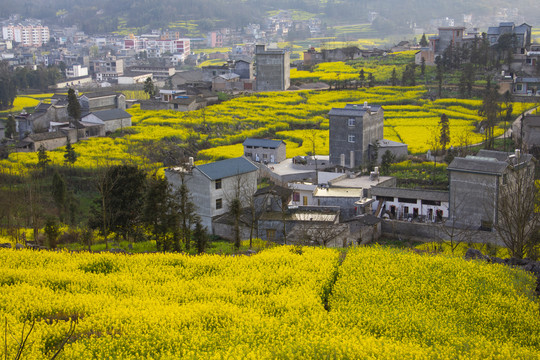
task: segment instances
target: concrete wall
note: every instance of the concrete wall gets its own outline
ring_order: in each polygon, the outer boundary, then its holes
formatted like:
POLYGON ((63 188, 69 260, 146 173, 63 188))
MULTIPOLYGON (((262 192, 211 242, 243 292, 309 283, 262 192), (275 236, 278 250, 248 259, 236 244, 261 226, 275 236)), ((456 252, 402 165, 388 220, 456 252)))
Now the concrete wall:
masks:
POLYGON ((42 144, 47 151, 53 150, 59 147, 65 146, 67 143, 67 136, 58 138, 39 141, 35 141, 34 144, 34 151, 37 151, 42 144))
POLYGON ((280 163, 286 159, 286 145, 282 143, 279 147, 275 149, 259 147, 255 147, 249 148, 246 146, 244 146, 244 155, 248 158, 252 159, 253 161, 267 163, 280 163))
POLYGON ((318 196, 313 198, 319 206, 336 206, 340 208, 340 222, 353 218, 357 215, 357 205, 354 203, 359 200, 359 198, 353 197, 320 197, 318 196))
POLYGON ((353 163, 355 167, 362 167, 368 162, 368 152, 369 144, 373 144, 376 141, 383 139, 383 124, 384 120, 383 111, 382 109, 375 113, 370 114, 366 112, 363 117, 355 117, 355 126, 349 126, 348 123, 350 116, 330 116, 329 135, 329 139, 330 163, 340 165, 341 161, 341 154, 345 154, 345 166, 350 168, 351 162, 351 150, 353 153, 354 159, 353 163), (348 141, 348 135, 355 135, 355 140, 354 144, 348 141))
MULTIPOLYGON (((201 218, 202 225, 206 227, 210 233, 214 233, 212 219, 228 212, 230 207, 230 201, 234 198, 237 187, 240 186, 240 199, 243 207, 248 207, 252 196, 256 190, 257 184, 257 171, 236 176, 221 179, 221 189, 216 189, 216 182, 209 179, 198 170, 195 167, 192 172, 184 175, 184 179, 196 208, 196 212, 201 218), (222 199, 222 205, 221 209, 216 209, 216 200, 222 199)), ((174 171, 166 169, 165 175, 174 188, 179 188, 182 182, 180 174, 174 171)))
POLYGON ((239 75, 241 79, 253 79, 253 65, 252 63, 240 62, 236 62, 235 64, 234 73, 238 74, 239 75))
POLYGON ((290 57, 289 52, 280 50, 271 50, 265 51, 263 45, 260 49, 258 45, 257 48, 256 54, 257 78, 256 87, 257 91, 280 91, 287 90, 290 86, 290 57))
POLYGON ((131 118, 120 118, 122 119, 117 119, 113 120, 105 121, 105 133, 113 132, 119 129, 123 129, 127 127, 131 127, 132 125, 131 118))
MULTIPOLYGON (((213 225, 213 234, 222 238, 227 239, 233 241, 234 239, 234 224, 226 224, 214 222, 213 225)), ((240 240, 246 240, 250 238, 251 229, 249 227, 240 225, 239 230, 240 228, 240 240)), ((256 230, 254 228, 253 237, 256 237, 256 230)))
POLYGON ((470 227, 477 230, 482 224, 482 220, 494 223, 496 222, 496 200, 498 196, 499 189, 500 177, 492 175, 457 172, 458 171, 450 171, 449 175, 450 179, 450 193, 449 218, 455 218, 460 226, 470 227))
MULTIPOLYGON (((384 220, 382 223, 382 235, 407 240, 434 241, 449 240, 448 231, 443 231, 443 224, 430 224, 390 220, 384 220)), ((496 232, 484 231, 476 231, 472 230, 468 231, 460 230, 463 234, 462 238, 462 242, 486 243, 490 243, 495 245, 504 246, 504 244, 496 232)))

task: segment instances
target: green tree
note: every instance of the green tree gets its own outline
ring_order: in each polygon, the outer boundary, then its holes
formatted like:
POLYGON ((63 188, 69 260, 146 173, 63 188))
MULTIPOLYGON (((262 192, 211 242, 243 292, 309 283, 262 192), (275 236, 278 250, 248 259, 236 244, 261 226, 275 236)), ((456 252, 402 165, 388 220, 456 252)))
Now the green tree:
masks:
POLYGON ((144 92, 147 93, 150 98, 154 97, 156 92, 154 84, 151 78, 149 76, 145 81, 143 87, 144 92))
POLYGON ((67 193, 66 184, 64 178, 55 170, 52 181, 52 186, 51 190, 53 199, 56 206, 60 215, 60 219, 63 220, 63 214, 65 209, 66 201, 66 191, 67 193))
POLYGON ((53 217, 49 217, 46 222, 44 229, 45 234, 47 238, 48 246, 51 249, 55 249, 57 246, 57 240, 60 234, 59 226, 55 218, 53 217))
POLYGON ((160 251, 165 251, 172 250, 172 245, 168 240, 168 232, 171 226, 170 216, 171 212, 171 200, 172 196, 169 185, 166 178, 154 175, 148 182, 143 212, 143 220, 150 230, 156 242, 157 249, 160 251))
POLYGON ((421 71, 421 75, 423 76, 425 75, 426 63, 425 59, 423 56, 421 59, 421 65, 420 67, 421 71))
POLYGON ((38 161, 37 165, 40 169, 44 169, 48 167, 51 161, 43 144, 41 144, 39 148, 37 153, 38 161))
POLYGON ((90 224, 94 228, 103 228, 105 235, 109 232, 112 231, 122 235, 124 239, 129 239, 130 232, 142 223, 142 217, 146 184, 146 174, 136 166, 128 165, 121 165, 107 168, 105 172, 98 182, 98 190, 100 193, 100 198, 96 199, 90 224))
POLYGON ((5 125, 5 137, 9 139, 13 139, 13 138, 16 133, 16 123, 14 118, 13 115, 10 114, 7 119, 5 125))
POLYGON ((363 69, 361 69, 359 73, 359 76, 361 87, 363 87, 365 82, 365 73, 363 69))
POLYGON ((369 73, 368 78, 368 87, 373 87, 374 85, 374 80, 375 82, 374 78, 373 73, 369 73))
POLYGON ((178 226, 174 227, 180 229, 180 233, 176 245, 177 250, 181 250, 180 243, 183 243, 185 250, 189 252, 191 245, 191 238, 193 225, 200 220, 195 211, 196 207, 192 200, 186 184, 183 182, 174 194, 174 201, 175 205, 174 212, 176 214, 178 226))
POLYGON ((392 71, 391 78, 391 82, 392 86, 396 86, 397 84, 397 79, 396 68, 394 67, 392 71))
POLYGON ((381 174, 384 175, 388 175, 390 171, 391 164, 395 161, 395 156, 390 150, 386 150, 384 154, 382 155, 381 164, 381 174))
POLYGON ((419 43, 420 46, 423 47, 427 47, 428 45, 428 41, 427 41, 425 33, 424 32, 419 43))
POLYGON ((446 148, 450 141, 450 135, 449 120, 446 114, 442 113, 439 123, 440 129, 440 135, 439 139, 441 147, 443 151, 443 153, 446 149, 446 148))
POLYGON ((68 101, 67 110, 69 116, 75 121, 76 121, 80 120, 81 116, 81 107, 76 94, 74 90, 71 87, 68 91, 68 95, 67 97, 68 101))
POLYGON ((200 222, 201 221, 197 221, 193 232, 193 237, 199 254, 205 252, 207 246, 208 240, 208 236, 205 229, 200 222))
POLYGON ((492 86, 490 78, 488 78, 483 98, 482 105, 479 111, 479 115, 483 117, 482 125, 484 129, 485 133, 485 147, 488 149, 492 149, 494 144, 494 129, 497 123, 497 120, 500 108, 498 102, 498 86, 492 86))
POLYGON ((77 158, 77 154, 76 154, 74 149, 68 137, 64 155, 64 161, 67 165, 68 162, 71 166, 72 165, 76 162, 77 158))
POLYGON ((239 251, 241 245, 240 238, 240 219, 242 212, 242 208, 240 198, 236 197, 231 200, 229 208, 229 211, 233 217, 234 221, 234 245, 237 251, 238 249, 239 251))

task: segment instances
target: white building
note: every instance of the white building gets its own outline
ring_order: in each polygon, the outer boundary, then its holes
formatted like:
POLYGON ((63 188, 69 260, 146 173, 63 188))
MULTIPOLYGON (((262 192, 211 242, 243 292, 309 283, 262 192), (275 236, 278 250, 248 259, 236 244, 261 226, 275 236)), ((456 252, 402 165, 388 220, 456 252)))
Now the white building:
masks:
POLYGON ((377 186, 371 188, 371 196, 375 201, 372 206, 376 209, 375 214, 377 216, 385 212, 395 219, 402 220, 416 219, 433 222, 442 220, 448 218, 449 208, 449 193, 444 191, 424 190, 377 186))
POLYGON ((256 165, 244 157, 239 157, 196 166, 179 167, 166 169, 165 174, 168 180, 175 188, 179 188, 184 181, 196 207, 196 213, 200 216, 202 225, 206 227, 210 233, 213 233, 213 219, 230 211, 230 201, 238 196, 243 208, 248 207, 257 188, 257 179, 258 169, 256 165))
POLYGON ((35 46, 39 47, 48 42, 50 38, 49 28, 40 24, 10 24, 2 27, 2 31, 3 39, 7 40, 11 40, 21 44, 24 46, 35 46))
POLYGON ((66 71, 66 76, 68 79, 71 78, 76 78, 86 76, 88 76, 88 67, 83 66, 79 64, 75 64, 75 65, 66 68, 65 73, 66 71))

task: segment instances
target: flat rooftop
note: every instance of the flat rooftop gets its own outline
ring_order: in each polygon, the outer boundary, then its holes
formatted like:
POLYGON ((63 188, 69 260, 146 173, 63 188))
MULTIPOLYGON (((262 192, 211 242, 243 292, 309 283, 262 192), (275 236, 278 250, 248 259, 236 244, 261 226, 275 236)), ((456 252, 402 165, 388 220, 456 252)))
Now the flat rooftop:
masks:
POLYGON ((369 176, 357 176, 359 177, 352 178, 346 177, 342 179, 337 179, 331 182, 331 187, 348 188, 363 188, 368 189, 378 185, 387 181, 393 179, 393 177, 387 176, 379 176, 376 180, 371 180, 369 176))

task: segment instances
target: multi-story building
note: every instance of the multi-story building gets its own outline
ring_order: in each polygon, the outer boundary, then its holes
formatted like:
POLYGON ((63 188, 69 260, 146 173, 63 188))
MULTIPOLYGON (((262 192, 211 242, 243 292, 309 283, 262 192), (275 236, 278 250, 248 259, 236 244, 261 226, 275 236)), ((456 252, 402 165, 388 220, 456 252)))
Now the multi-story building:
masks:
POLYGON ((242 208, 248 207, 257 188, 257 166, 244 157, 239 157, 201 165, 165 169, 165 175, 169 182, 176 188, 180 187, 185 182, 196 208, 196 213, 200 217, 202 225, 206 227, 213 234, 213 220, 230 211, 230 202, 237 197, 241 203, 242 208))
POLYGON ((124 64, 122 59, 118 59, 114 56, 110 56, 105 59, 92 60, 90 65, 90 69, 93 74, 98 81, 106 81, 117 80, 119 76, 123 75, 124 69, 124 64))
POLYGON ((456 157, 448 167, 450 184, 449 201, 449 217, 457 226, 477 230, 492 230, 493 226, 498 223, 500 197, 507 187, 513 188, 514 184, 525 179, 534 180, 534 165, 532 155, 528 154, 523 154, 518 150, 513 153, 485 150, 481 150, 476 156, 456 157))
POLYGON ((130 36, 124 40, 124 50, 132 49, 138 52, 143 51, 147 52, 149 56, 158 57, 166 53, 175 54, 185 54, 186 56, 190 54, 190 39, 183 39, 179 38, 175 39, 162 38, 158 37, 140 37, 130 36))
POLYGON ((383 132, 384 112, 382 107, 377 105, 368 105, 366 101, 363 105, 351 104, 347 104, 345 108, 333 108, 329 113, 329 141, 330 163, 341 166, 351 168, 361 167, 367 164, 374 155, 373 151, 373 147, 378 141, 383 139, 383 132))
POLYGON ((256 45, 255 56, 256 54, 256 91, 280 91, 287 90, 290 85, 290 55, 288 51, 281 49, 265 49, 265 45, 256 45))
POLYGON ((48 42, 50 38, 49 28, 38 23, 33 24, 29 23, 23 23, 19 24, 10 24, 2 27, 2 31, 3 39, 7 40, 11 40, 24 46, 35 46, 39 47, 48 42))

